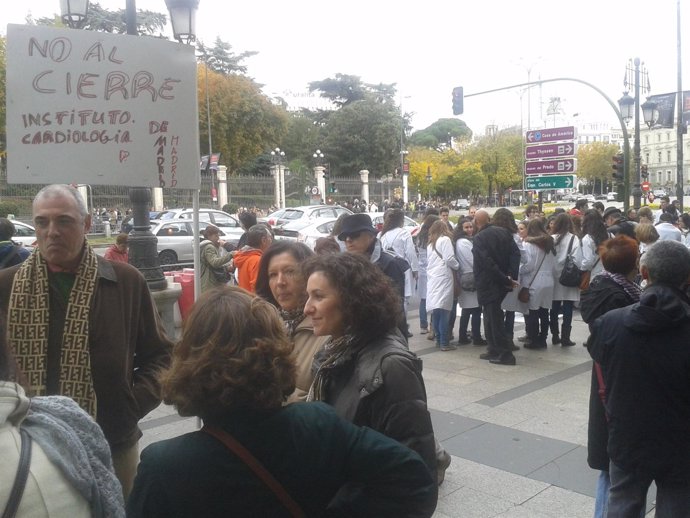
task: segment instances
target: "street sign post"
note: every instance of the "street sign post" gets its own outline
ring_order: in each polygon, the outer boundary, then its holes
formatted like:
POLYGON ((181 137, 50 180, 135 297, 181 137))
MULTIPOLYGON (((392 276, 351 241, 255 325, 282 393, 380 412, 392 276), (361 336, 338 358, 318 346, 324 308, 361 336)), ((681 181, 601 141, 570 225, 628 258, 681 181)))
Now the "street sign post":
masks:
POLYGON ((527 176, 525 183, 525 188, 529 190, 537 190, 569 189, 575 186, 576 180, 576 175, 549 175, 547 176, 527 176))
POLYGON ((574 140, 576 136, 575 127, 573 126, 567 126, 569 127, 551 128, 527 131, 526 134, 526 140, 527 144, 534 144, 542 142, 549 142, 570 140, 574 140))
POLYGON ((525 163, 525 172, 526 176, 533 175, 574 173, 576 169, 576 159, 559 159, 557 160, 529 161, 525 163))
POLYGON ((533 145, 525 147, 525 159, 529 160, 540 159, 564 157, 571 157, 575 156, 576 147, 573 142, 563 142, 565 143, 549 144, 533 145))

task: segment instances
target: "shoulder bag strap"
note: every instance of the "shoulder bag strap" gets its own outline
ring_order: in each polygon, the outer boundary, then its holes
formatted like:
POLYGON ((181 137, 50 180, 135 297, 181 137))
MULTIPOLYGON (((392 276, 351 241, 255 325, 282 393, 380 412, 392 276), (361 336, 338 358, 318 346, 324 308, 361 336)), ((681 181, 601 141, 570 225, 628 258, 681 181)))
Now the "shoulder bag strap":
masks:
POLYGON ((567 255, 570 255, 572 249, 573 243, 575 237, 574 233, 571 237, 567 251, 567 255))
POLYGON ((32 441, 26 430, 20 428, 21 446, 19 463, 17 471, 10 495, 1 518, 14 518, 22 498, 28 477, 31 460, 32 441))
POLYGON ((221 442, 241 459, 269 488, 289 511, 293 517, 305 517, 306 515, 297 502, 289 495, 285 489, 255 457, 231 435, 218 427, 211 427, 204 425, 201 430, 206 433, 212 436, 221 442))
POLYGON ((529 289, 533 283, 542 265, 547 253, 545 250, 543 255, 536 271, 528 286, 526 287, 529 289))

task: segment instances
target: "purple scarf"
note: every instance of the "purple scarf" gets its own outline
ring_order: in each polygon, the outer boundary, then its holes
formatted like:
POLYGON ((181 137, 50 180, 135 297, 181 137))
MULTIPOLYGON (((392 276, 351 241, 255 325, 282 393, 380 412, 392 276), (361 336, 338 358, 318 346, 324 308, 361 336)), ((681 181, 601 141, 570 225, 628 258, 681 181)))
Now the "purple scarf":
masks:
POLYGON ((631 281, 625 276, 619 273, 612 273, 605 270, 599 275, 610 279, 620 286, 626 293, 634 302, 638 302, 640 299, 642 291, 639 285, 631 281))

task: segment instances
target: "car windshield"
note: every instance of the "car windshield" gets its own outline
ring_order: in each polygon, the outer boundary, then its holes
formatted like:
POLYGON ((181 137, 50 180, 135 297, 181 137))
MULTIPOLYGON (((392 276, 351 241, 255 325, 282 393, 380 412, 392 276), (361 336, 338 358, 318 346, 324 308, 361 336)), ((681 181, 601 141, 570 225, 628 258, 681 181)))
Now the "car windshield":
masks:
POLYGON ((300 210, 287 210, 281 217, 281 219, 285 219, 290 220, 300 219, 304 214, 304 212, 300 210))

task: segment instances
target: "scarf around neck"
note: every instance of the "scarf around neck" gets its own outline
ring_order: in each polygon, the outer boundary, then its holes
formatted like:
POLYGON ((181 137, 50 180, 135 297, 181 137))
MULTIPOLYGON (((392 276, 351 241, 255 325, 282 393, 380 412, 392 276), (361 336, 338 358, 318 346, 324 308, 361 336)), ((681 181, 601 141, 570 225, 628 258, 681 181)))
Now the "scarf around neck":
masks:
POLYGON ((619 273, 612 273, 605 270, 600 274, 600 276, 611 279, 614 282, 619 285, 634 302, 638 302, 640 299, 642 291, 640 287, 636 283, 632 282, 625 276, 619 273))
MULTIPOLYGON (((14 277, 8 311, 8 334, 10 347, 27 381, 27 390, 32 397, 46 395, 50 308, 50 288, 47 263, 40 253, 33 253, 21 266, 14 277)), ((59 369, 59 394, 72 398, 95 419, 97 404, 92 378, 89 345, 89 312, 98 274, 97 258, 90 246, 85 245, 81 261, 76 272, 74 284, 70 291, 61 341, 59 369)))
POLYGON ((351 351, 351 345, 357 341, 355 335, 347 334, 338 338, 330 338, 323 347, 328 356, 319 367, 315 375, 307 396, 306 401, 324 401, 327 396, 324 389, 325 381, 325 371, 337 363, 347 353, 351 351))

